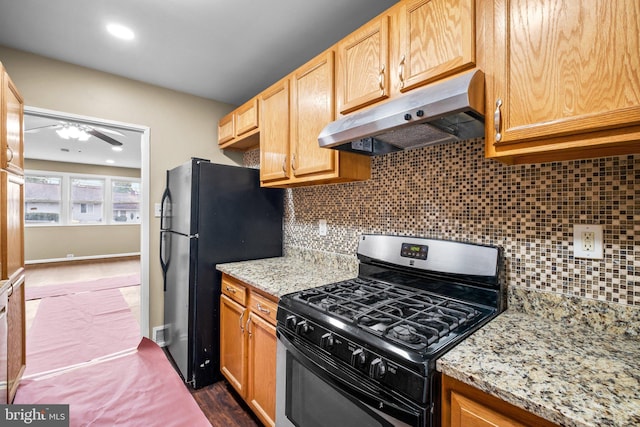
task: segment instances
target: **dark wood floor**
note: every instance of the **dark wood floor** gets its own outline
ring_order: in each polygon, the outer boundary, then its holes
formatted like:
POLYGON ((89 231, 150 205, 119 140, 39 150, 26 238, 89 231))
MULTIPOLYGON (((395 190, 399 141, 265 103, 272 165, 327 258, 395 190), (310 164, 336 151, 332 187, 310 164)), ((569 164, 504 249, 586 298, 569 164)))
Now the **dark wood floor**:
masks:
POLYGON ((192 395, 208 419, 214 427, 260 427, 261 424, 240 398, 226 381, 222 380, 211 385, 197 390, 191 390, 192 395))

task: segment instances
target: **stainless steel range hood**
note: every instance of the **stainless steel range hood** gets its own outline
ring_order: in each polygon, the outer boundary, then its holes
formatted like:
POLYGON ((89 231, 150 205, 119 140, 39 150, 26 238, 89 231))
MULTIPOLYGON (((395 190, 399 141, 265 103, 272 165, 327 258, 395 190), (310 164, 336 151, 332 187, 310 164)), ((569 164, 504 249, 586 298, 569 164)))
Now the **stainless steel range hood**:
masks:
POLYGON ((473 70, 462 75, 417 89, 384 103, 359 112, 350 114, 329 124, 323 129, 318 138, 319 146, 368 155, 378 155, 400 150, 484 136, 484 73, 479 70, 473 70))

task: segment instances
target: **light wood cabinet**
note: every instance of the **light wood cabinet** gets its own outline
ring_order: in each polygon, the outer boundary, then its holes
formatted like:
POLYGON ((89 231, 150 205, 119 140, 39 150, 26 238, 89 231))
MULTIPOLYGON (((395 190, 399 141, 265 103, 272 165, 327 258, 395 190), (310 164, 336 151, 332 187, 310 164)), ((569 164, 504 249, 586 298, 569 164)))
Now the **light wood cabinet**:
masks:
POLYGON ((0 62, 0 146, 0 280, 9 280, 8 302, 6 308, 7 332, 7 342, 2 344, 7 346, 6 382, 6 401, 10 403, 13 399, 26 365, 26 340, 24 266, 24 189, 23 164, 24 154, 23 131, 23 99, 4 68, 0 62))
POLYGON ((340 41, 337 45, 338 63, 337 86, 337 103, 339 114, 345 114, 389 97, 390 93, 390 83, 389 18, 388 14, 383 14, 363 26, 340 41))
POLYGON ((26 341, 25 296, 24 275, 20 275, 13 283, 9 291, 7 310, 7 401, 11 403, 16 393, 21 378, 26 366, 26 341))
POLYGON ((407 0, 398 4, 346 37, 337 44, 337 110, 343 115, 437 80, 475 67, 476 14, 475 0, 407 0))
POLYGON ((23 117, 24 103, 22 97, 8 74, 0 62, 1 96, 1 122, 0 145, 1 143, 0 158, 1 168, 16 174, 22 175, 24 166, 23 125, 23 117))
POLYGON ((549 0, 533 2, 521 0, 498 0, 494 2, 481 2, 482 7, 488 8, 485 43, 492 48, 485 67, 487 78, 487 111, 493 112, 486 117, 486 156, 508 163, 523 163, 597 157, 640 152, 640 35, 640 3, 636 0, 615 0, 608 2, 549 0))
POLYGON ((335 102, 334 98, 335 80, 334 50, 328 50, 298 69, 285 79, 263 94, 263 127, 261 147, 261 180, 263 186, 284 187, 324 183, 363 180, 370 178, 370 159, 364 156, 319 147, 318 136, 324 127, 335 118, 335 102), (288 121, 288 129, 283 128, 286 117, 288 121))
POLYGON ((285 78, 273 85, 260 95, 261 109, 260 159, 260 178, 263 185, 267 182, 289 178, 290 170, 290 157, 289 152, 290 138, 290 102, 289 79, 285 78))
POLYGON ((218 141, 219 147, 223 149, 246 150, 257 148, 259 145, 259 102, 257 97, 250 100, 219 120, 218 125, 218 141))
POLYGON ((556 425, 524 410, 510 404, 450 377, 442 375, 442 427, 557 427, 556 425))
POLYGON ((397 31, 393 31, 398 39, 394 44, 392 57, 395 65, 392 75, 394 91, 406 92, 412 89, 474 67, 476 55, 475 45, 476 33, 475 0, 409 0, 402 3, 401 7, 397 8, 397 31))
POLYGON ((221 372, 263 423, 268 426, 274 426, 275 412, 276 348, 276 334, 275 330, 277 307, 277 302, 259 293, 249 285, 223 274, 220 313, 221 330, 220 335, 220 358, 221 372))

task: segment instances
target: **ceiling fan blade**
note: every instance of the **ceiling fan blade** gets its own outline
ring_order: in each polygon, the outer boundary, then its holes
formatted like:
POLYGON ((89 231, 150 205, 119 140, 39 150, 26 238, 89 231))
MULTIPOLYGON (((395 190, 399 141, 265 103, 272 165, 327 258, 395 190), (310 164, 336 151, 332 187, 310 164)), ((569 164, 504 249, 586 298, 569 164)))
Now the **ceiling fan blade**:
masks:
POLYGON ((111 134, 121 136, 125 136, 124 134, 118 131, 110 129, 102 128, 104 127, 99 127, 91 126, 91 128, 92 128, 99 131, 99 132, 111 134))
POLYGON ((40 131, 41 130, 48 129, 52 129, 57 128, 62 126, 59 124, 51 124, 53 125, 49 125, 41 126, 29 129, 25 129, 24 133, 36 133, 40 131))
POLYGON ((87 133, 108 143, 114 146, 121 146, 124 145, 120 142, 116 140, 93 128, 88 128, 86 131, 87 133))

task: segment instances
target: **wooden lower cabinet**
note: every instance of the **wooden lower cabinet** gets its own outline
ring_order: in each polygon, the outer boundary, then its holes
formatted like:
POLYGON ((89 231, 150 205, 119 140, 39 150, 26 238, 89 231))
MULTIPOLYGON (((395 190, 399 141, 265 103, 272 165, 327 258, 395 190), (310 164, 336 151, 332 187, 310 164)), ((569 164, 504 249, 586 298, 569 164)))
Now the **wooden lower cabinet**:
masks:
POLYGON ((15 281, 9 291, 7 309, 7 402, 11 403, 14 398, 21 378, 26 366, 26 347, 25 296, 24 275, 20 275, 15 281))
POLYGON ((277 302, 257 292, 249 285, 223 274, 222 283, 222 293, 220 305, 220 360, 221 372, 265 426, 275 426, 276 337, 275 326, 276 322, 277 302))
POLYGON ((443 374, 442 381, 442 427, 557 427, 557 425, 477 389, 443 374))

